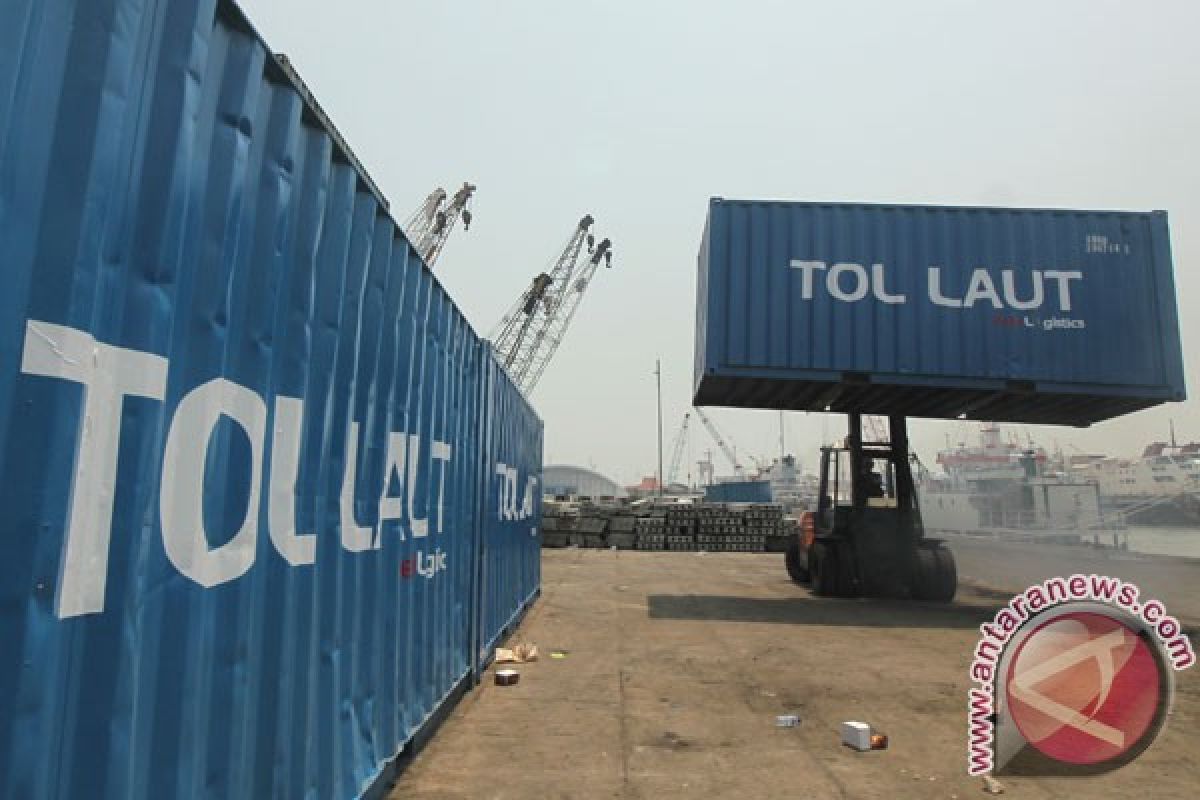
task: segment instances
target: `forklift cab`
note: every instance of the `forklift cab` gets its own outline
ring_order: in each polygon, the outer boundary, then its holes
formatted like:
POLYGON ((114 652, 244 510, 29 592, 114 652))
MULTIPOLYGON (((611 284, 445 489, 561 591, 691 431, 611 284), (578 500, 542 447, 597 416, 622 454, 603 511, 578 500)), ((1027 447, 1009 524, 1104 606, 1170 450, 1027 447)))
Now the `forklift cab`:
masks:
POLYGON ((911 596, 921 599, 948 600, 953 597, 956 580, 951 554, 936 541, 925 539, 910 463, 905 418, 890 417, 888 441, 862 442, 861 416, 850 415, 850 433, 841 447, 822 447, 817 509, 803 520, 801 536, 788 548, 787 569, 797 582, 812 582, 818 594, 836 595, 911 596))
POLYGON ((899 484, 896 465, 891 452, 864 447, 857 466, 848 447, 824 447, 821 451, 820 498, 818 509, 825 527, 832 527, 836 508, 850 509, 856 506, 898 508, 900 504, 899 484))

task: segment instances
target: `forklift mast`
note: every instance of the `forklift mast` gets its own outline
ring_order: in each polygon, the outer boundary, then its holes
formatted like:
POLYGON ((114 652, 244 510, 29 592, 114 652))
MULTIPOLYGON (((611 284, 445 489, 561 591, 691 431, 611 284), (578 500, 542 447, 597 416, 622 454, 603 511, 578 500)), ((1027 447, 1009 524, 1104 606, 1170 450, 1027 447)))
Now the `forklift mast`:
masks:
POLYGON ((872 486, 866 478, 873 473, 873 462, 884 461, 893 467, 887 476, 883 476, 889 496, 895 498, 895 507, 903 511, 916 511, 919 507, 912 473, 906 419, 902 416, 888 417, 888 441, 864 441, 862 434, 862 415, 850 413, 848 434, 843 448, 823 448, 821 483, 821 497, 827 497, 829 472, 828 460, 834 451, 843 451, 849 459, 852 486, 850 507, 865 508, 872 496, 872 486))
POLYGON ((907 511, 915 510, 918 506, 910 462, 909 444, 906 416, 888 416, 888 441, 876 441, 864 442, 862 438, 862 414, 849 414, 849 432, 847 443, 854 482, 853 503, 855 507, 865 506, 869 496, 869 486, 861 479, 870 472, 871 460, 883 459, 891 463, 894 471, 895 493, 898 508, 907 511))

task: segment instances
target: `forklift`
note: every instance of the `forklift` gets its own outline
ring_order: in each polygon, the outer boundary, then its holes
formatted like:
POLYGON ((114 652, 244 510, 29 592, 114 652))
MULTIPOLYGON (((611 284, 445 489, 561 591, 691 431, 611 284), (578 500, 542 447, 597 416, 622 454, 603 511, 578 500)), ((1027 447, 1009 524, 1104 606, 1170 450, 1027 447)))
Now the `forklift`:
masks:
POLYGON ((803 514, 798 535, 787 545, 786 566, 790 577, 797 583, 810 584, 817 595, 836 597, 903 597, 932 602, 951 602, 958 586, 954 557, 940 540, 925 537, 911 468, 906 417, 888 416, 888 441, 863 442, 861 414, 849 414, 849 434, 841 447, 822 447, 817 509, 803 514))

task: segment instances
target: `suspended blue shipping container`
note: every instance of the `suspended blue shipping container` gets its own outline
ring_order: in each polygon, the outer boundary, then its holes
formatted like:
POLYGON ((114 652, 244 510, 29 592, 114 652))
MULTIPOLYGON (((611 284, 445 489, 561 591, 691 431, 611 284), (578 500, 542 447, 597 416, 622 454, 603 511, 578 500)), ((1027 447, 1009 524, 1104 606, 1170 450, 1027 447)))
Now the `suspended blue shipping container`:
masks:
POLYGON ((694 402, 698 404, 1080 425, 1186 397, 1166 213, 1114 212, 712 200, 700 248, 694 402))
POLYGON ((232 3, 218 0, 15 0, 5 4, 0 50, 0 436, 0 796, 18 798, 358 797, 427 721, 481 667, 481 657, 537 594, 542 426, 395 224, 381 195, 285 61, 276 60, 232 3))

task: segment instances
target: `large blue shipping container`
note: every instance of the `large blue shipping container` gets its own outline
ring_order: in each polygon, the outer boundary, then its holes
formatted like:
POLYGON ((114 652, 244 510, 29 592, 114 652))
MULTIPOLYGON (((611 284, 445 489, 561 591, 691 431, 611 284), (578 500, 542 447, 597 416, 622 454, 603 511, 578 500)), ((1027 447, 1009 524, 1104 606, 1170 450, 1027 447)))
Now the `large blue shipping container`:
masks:
POLYGON ((543 450, 542 423, 536 416, 526 413, 527 404, 515 385, 500 377, 505 373, 496 359, 488 359, 490 376, 485 417, 489 425, 486 435, 490 450, 487 462, 492 469, 485 498, 484 557, 481 562, 481 584, 483 617, 477 657, 480 663, 487 663, 498 640, 509 630, 540 588, 541 549, 540 528, 542 494, 540 469, 543 450), (537 473, 530 469, 530 464, 539 466, 537 473))
POLYGON ((356 797, 365 792, 429 719, 479 671, 490 647, 537 594, 542 424, 397 227, 376 187, 285 61, 274 58, 233 3, 219 0, 14 0, 5 4, 0 42, 0 449, 0 796, 16 798, 356 797))
POLYGON ((696 404, 1084 425, 1186 396, 1166 213, 1086 211, 741 201, 712 199, 700 249, 694 399, 696 404))

